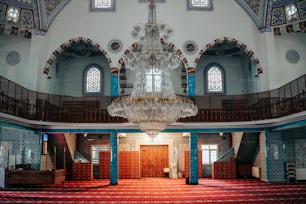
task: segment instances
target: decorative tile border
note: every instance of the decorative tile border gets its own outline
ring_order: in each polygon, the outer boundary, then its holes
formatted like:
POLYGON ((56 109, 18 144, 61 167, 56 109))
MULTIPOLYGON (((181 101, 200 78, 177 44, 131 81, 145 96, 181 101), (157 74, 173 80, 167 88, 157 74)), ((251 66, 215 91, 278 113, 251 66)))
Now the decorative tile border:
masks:
POLYGON ((266 0, 235 0, 249 15, 256 25, 258 29, 266 28, 265 27, 265 18, 266 4, 266 0))
POLYGON ((37 1, 37 7, 39 11, 39 23, 40 27, 39 28, 40 30, 47 31, 49 27, 54 19, 58 14, 65 6, 67 4, 71 1, 69 0, 46 0, 42 1, 37 1))
POLYGON ((93 41, 90 39, 82 37, 78 37, 70 40, 67 42, 60 45, 51 55, 51 57, 47 60, 43 73, 48 75, 50 70, 50 69, 56 60, 56 59, 64 50, 64 49, 69 47, 74 44, 79 42, 82 41, 86 43, 90 44, 97 48, 103 53, 107 60, 111 68, 112 66, 112 62, 106 51, 97 43, 93 41))
POLYGON ((263 73, 263 70, 260 64, 260 62, 258 58, 255 55, 254 51, 248 48, 247 45, 241 42, 234 38, 226 37, 222 38, 216 39, 210 43, 206 44, 206 46, 200 50, 194 62, 194 67, 196 67, 198 63, 200 58, 204 52, 213 46, 218 44, 225 43, 230 43, 234 45, 239 48, 248 55, 251 61, 256 65, 257 71, 257 75, 259 75, 263 73))

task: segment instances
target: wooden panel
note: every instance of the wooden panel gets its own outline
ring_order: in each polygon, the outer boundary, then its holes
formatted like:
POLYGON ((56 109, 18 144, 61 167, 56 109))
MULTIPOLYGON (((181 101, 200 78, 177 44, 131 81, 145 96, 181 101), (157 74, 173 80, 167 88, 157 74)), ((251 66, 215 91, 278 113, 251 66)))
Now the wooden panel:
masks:
POLYGON ((110 178, 110 151, 100 151, 99 156, 99 178, 102 179, 106 179, 110 178))
MULTIPOLYGON (((190 167, 190 153, 189 151, 185 151, 184 154, 184 178, 189 177, 190 167)), ((202 178, 202 152, 200 149, 198 152, 198 178, 202 178)))
POLYGON ((6 179, 5 177, 6 186, 15 185, 31 185, 50 184, 63 183, 65 180, 65 170, 63 169, 59 169, 57 170, 53 170, 49 171, 49 170, 44 171, 36 170, 10 170, 6 171, 6 179))
POLYGON ((163 169, 165 168, 169 168, 168 147, 167 145, 143 145, 140 147, 141 155, 141 176, 144 177, 163 177, 164 175, 163 169))
POLYGON ((139 152, 137 151, 120 151, 119 154, 119 178, 140 178, 139 169, 139 152))
POLYGON ((72 180, 93 180, 93 167, 92 163, 73 163, 72 174, 72 180))
POLYGON ((212 179, 232 179, 237 178, 237 173, 236 160, 233 158, 229 159, 231 160, 219 162, 214 162, 212 168, 212 179))

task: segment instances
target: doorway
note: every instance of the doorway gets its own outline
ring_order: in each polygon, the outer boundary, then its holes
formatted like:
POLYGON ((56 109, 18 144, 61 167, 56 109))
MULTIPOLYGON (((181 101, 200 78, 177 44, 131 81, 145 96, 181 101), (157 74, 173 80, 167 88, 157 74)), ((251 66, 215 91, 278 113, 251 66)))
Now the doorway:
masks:
POLYGON ((141 158, 140 163, 141 161, 141 177, 164 177, 164 168, 169 168, 169 162, 168 145, 141 145, 140 148, 141 158))

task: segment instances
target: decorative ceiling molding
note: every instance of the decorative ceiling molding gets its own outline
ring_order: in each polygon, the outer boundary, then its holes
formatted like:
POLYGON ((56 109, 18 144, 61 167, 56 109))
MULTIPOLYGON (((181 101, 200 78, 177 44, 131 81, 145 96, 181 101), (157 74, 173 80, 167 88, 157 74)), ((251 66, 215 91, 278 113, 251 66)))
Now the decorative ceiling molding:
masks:
POLYGON ((40 0, 36 0, 39 14, 39 29, 43 31, 47 31, 49 27, 55 18, 58 14, 64 7, 66 4, 70 2, 70 0, 46 0, 42 1, 40 0))
MULTIPOLYGON (((277 22, 277 26, 285 25, 277 19, 279 12, 277 13, 278 9, 284 9, 285 6, 291 4, 296 4, 300 15, 300 20, 306 19, 306 0, 235 0, 237 4, 243 8, 253 21, 260 32, 271 32, 273 26, 275 26, 275 22, 277 22)), ((39 35, 44 35, 56 17, 61 11, 71 0, 0 0, 0 4, 1 3, 8 5, 12 5, 22 9, 25 9, 33 11, 34 25, 34 34, 39 35)))
POLYGON ((268 29, 267 31, 266 26, 266 14, 265 16, 268 0, 235 0, 248 14, 254 22, 259 30, 263 32, 268 31, 270 30, 268 29))

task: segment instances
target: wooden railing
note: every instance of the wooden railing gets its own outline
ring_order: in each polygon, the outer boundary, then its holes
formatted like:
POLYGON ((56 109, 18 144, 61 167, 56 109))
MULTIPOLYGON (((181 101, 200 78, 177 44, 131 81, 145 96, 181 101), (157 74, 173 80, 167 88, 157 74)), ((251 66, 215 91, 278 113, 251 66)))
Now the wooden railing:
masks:
MULTIPOLYGON (((277 118, 306 110, 306 74, 297 79, 277 89, 259 93, 238 95, 214 95, 196 96, 191 98, 197 105, 199 109, 197 116, 181 119, 178 122, 218 122, 263 120, 268 119, 277 118)), ((57 122, 88 123, 122 123, 128 120, 121 118, 109 116, 106 109, 114 98, 110 96, 76 97, 55 95, 36 92, 26 89, 0 76, 0 112, 31 120, 37 120, 57 122)))

